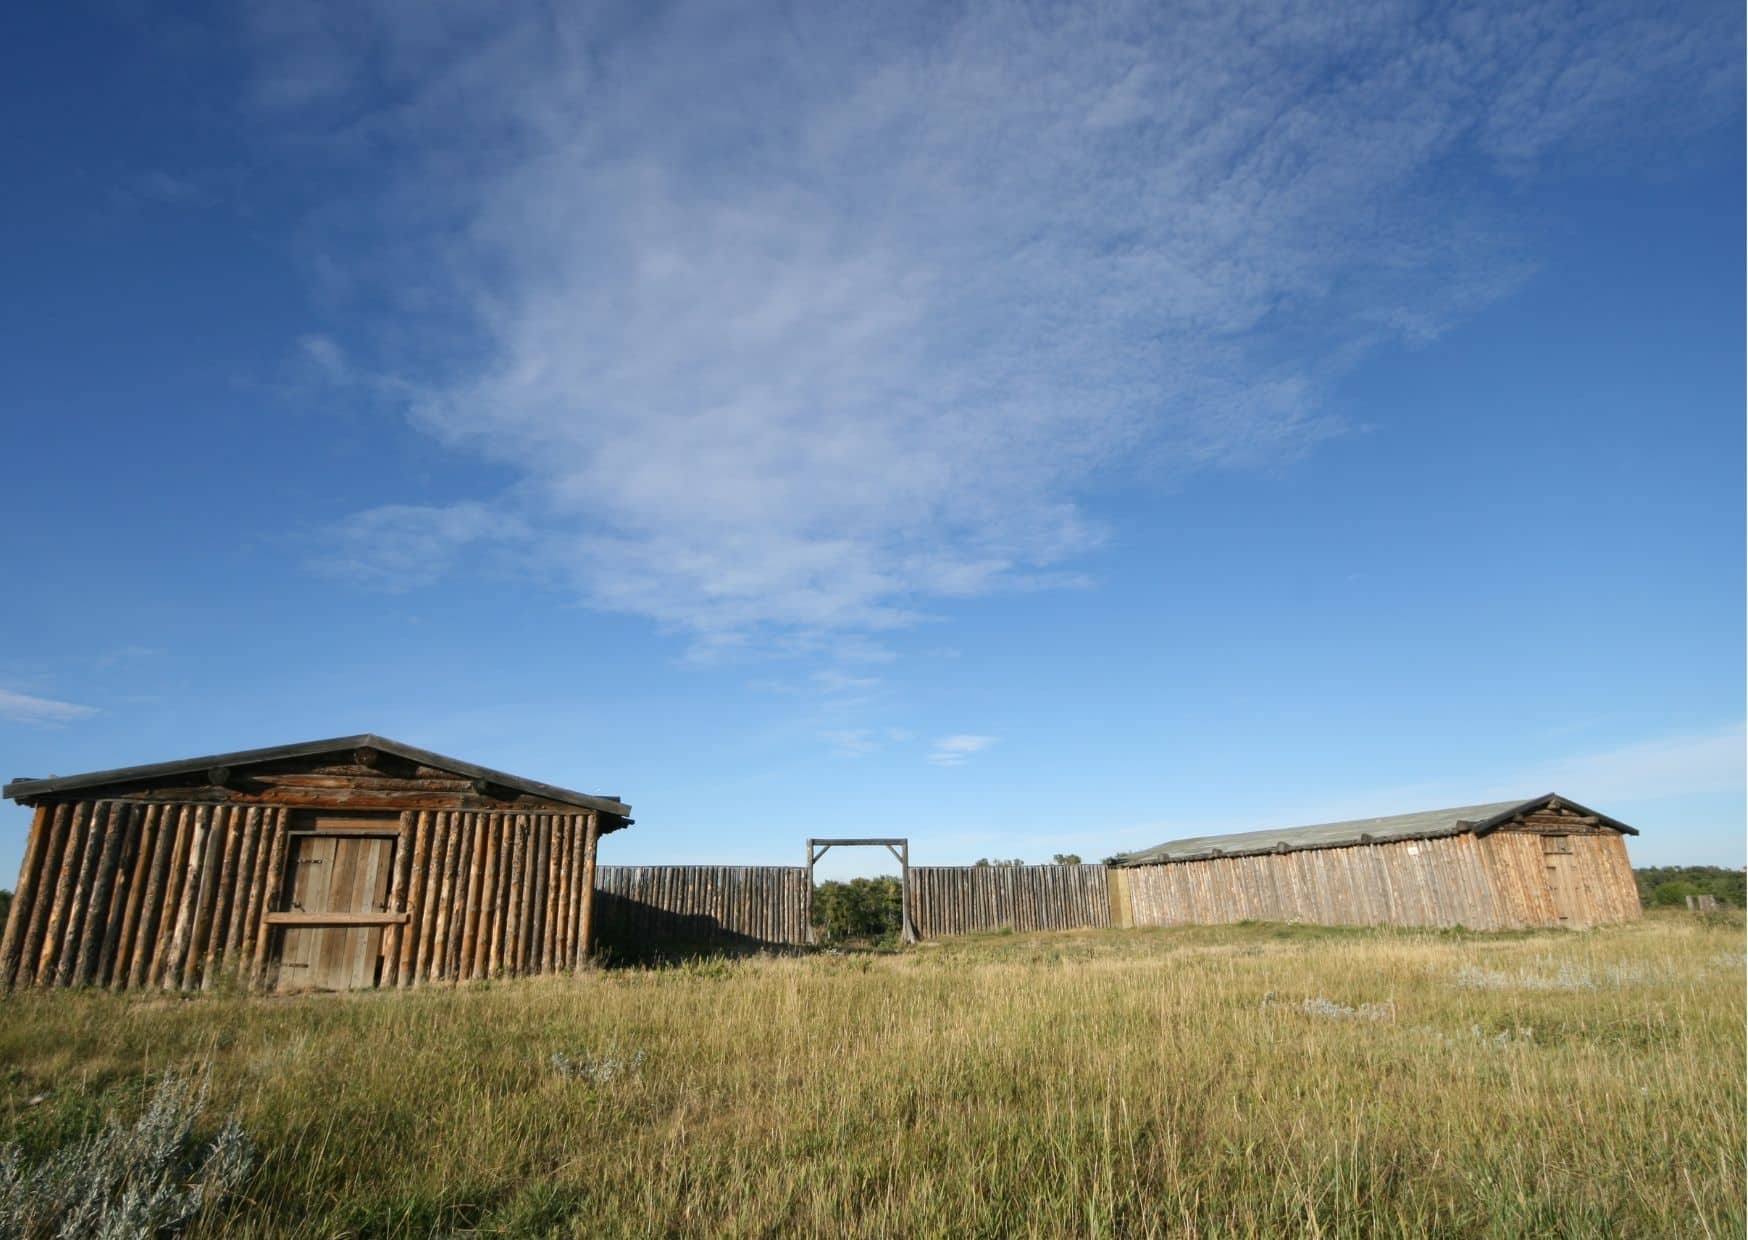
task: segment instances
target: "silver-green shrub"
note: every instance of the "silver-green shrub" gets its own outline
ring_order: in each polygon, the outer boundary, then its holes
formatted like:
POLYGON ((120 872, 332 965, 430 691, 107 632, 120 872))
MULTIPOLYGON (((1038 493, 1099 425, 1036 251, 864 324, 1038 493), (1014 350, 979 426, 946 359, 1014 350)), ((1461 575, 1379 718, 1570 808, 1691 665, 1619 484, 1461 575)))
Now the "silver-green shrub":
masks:
POLYGON ((240 1188, 254 1165, 253 1149, 237 1120, 228 1120, 204 1147, 191 1139, 194 1124, 205 1108, 210 1080, 172 1071, 161 1077, 141 1115, 131 1124, 113 1116, 101 1130, 58 1150, 36 1166, 27 1166, 17 1144, 0 1147, 0 1237, 135 1240, 177 1230, 208 1204, 221 1200, 240 1188))

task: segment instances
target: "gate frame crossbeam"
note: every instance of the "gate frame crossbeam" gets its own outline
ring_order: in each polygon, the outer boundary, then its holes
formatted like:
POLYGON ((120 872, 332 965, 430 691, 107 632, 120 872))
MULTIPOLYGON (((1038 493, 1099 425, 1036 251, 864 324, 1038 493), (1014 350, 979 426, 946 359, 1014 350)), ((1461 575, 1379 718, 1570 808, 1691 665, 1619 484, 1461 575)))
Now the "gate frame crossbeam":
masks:
POLYGON ((806 934, 809 945, 817 941, 812 919, 815 862, 836 846, 885 846, 899 862, 901 869, 901 942, 913 945, 917 940, 912 924, 909 905, 910 869, 908 858, 908 839, 901 837, 874 837, 870 838, 811 838, 807 839, 806 892, 806 934))

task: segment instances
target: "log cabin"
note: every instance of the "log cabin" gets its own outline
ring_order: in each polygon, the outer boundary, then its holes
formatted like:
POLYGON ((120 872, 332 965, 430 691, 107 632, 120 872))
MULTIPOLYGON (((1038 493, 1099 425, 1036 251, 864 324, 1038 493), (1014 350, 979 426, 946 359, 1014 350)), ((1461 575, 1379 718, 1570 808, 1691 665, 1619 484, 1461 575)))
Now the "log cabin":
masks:
POLYGON ((0 986, 81 986, 188 991, 232 984, 277 991, 361 989, 578 970, 590 959, 595 862, 599 837, 631 825, 630 806, 615 797, 584 794, 455 759, 369 733, 69 776, 13 780, 0 793, 35 810, 0 948, 0 986))
POLYGON ((1642 911, 1623 837, 1638 834, 1633 827, 1556 794, 1535 798, 1332 823, 1176 840, 1124 857, 1113 874, 1112 898, 1118 924, 1145 926, 1263 921, 1499 929, 1591 926, 1638 919, 1642 911))

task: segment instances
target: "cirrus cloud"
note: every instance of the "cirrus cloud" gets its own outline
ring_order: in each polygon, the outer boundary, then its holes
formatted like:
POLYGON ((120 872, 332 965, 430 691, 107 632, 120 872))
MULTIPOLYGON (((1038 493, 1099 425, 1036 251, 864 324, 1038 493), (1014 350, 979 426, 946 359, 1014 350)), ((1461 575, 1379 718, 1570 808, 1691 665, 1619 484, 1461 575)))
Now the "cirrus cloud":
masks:
POLYGON ((35 696, 0 688, 0 717, 12 722, 33 726, 57 727, 98 714, 97 708, 35 696))
POLYGON ((1063 570, 1104 536, 1084 496, 1114 470, 1184 471, 1277 462, 1347 428, 1320 400, 1329 381, 1386 343, 1425 341, 1514 288, 1531 270, 1509 194, 1549 156, 1694 130, 1739 102, 1738 16, 1682 4, 1321 5, 1283 1, 1258 5, 808 6, 789 12, 706 4, 540 16, 466 6, 347 5, 323 16, 263 5, 257 21, 261 107, 328 158, 371 169, 364 201, 329 208, 371 251, 430 355, 384 382, 416 426, 457 451, 509 468, 517 485, 450 506, 402 504, 360 512, 339 529, 331 558, 347 576, 396 589, 431 583, 464 551, 507 547, 600 608, 650 617, 709 647, 800 634, 875 632, 913 624, 942 600, 1076 581, 1063 570))

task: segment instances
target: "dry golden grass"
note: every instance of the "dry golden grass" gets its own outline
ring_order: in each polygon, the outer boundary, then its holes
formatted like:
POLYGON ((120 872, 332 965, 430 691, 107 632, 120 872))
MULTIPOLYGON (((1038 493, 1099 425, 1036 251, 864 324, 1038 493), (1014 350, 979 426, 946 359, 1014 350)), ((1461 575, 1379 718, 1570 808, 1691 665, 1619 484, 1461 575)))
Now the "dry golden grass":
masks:
POLYGON ((216 1112, 238 1111, 263 1157, 246 1193, 200 1219, 202 1234, 970 1235, 1741 1236, 1744 1231, 1744 977, 1742 920, 1671 915, 1585 934, 1478 935, 1253 927, 983 937, 890 954, 746 960, 411 993, 281 1000, 212 995, 184 1001, 66 993, 13 995, 0 1010, 0 1124, 36 1158, 137 1099, 152 1072, 211 1062, 216 1112))

